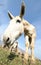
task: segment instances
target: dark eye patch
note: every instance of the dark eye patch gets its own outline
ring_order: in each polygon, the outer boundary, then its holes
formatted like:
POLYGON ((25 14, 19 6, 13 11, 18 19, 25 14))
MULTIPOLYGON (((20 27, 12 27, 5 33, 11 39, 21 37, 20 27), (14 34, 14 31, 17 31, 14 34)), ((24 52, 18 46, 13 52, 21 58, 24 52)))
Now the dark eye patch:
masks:
POLYGON ((20 23, 22 21, 18 20, 16 22, 20 23))

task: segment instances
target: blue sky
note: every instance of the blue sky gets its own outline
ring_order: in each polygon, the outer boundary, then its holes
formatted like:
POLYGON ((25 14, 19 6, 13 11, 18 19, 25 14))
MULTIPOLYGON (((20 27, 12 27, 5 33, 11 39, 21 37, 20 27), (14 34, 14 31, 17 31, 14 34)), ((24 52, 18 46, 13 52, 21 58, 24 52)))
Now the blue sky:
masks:
MULTIPOLYGON (((40 31, 41 27, 41 0, 24 0, 26 6, 26 10, 25 13, 24 18, 27 20, 36 27, 36 31, 37 35, 35 45, 35 49, 36 55, 40 56, 41 54, 41 49, 40 51, 41 47, 41 29, 40 31)), ((3 34, 3 33, 7 27, 9 23, 10 19, 9 20, 8 14, 8 12, 7 14, 8 10, 15 16, 19 15, 20 11, 20 7, 21 7, 22 0, 0 0, 0 39, 1 37, 3 34)), ((19 47, 23 49, 25 49, 24 39, 24 35, 22 35, 19 39, 19 47), (22 40, 22 41, 21 42, 21 40, 22 40)))

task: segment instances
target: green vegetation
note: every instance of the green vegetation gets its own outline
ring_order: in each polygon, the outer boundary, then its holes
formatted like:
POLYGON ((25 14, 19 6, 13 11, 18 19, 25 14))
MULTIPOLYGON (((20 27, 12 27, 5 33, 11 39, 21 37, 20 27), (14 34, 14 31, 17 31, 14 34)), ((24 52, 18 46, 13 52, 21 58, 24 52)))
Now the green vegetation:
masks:
POLYGON ((41 61, 40 60, 36 60, 35 63, 31 63, 29 59, 28 62, 25 63, 22 59, 21 57, 20 59, 20 57, 16 55, 11 53, 10 55, 10 51, 7 49, 3 49, 1 46, 0 48, 0 65, 41 65, 41 61))

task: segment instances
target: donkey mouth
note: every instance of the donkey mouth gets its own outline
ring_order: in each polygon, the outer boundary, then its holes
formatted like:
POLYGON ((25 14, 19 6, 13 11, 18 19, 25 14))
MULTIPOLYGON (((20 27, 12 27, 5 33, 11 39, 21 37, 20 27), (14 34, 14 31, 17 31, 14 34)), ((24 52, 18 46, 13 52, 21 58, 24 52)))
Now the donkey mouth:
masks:
POLYGON ((7 42, 5 42, 5 44, 8 48, 10 45, 11 41, 10 40, 7 42))
POLYGON ((9 44, 11 43, 11 40, 10 40, 5 43, 9 44))

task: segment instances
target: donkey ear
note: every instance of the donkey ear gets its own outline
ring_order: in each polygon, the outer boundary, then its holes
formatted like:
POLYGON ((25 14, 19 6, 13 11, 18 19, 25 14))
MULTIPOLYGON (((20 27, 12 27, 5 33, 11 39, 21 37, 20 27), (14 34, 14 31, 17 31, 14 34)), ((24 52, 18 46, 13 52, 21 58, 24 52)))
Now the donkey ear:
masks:
POLYGON ((23 1, 21 7, 20 15, 21 19, 24 15, 25 11, 25 5, 23 1))
POLYGON ((10 19, 13 19, 14 17, 8 10, 8 15, 10 19))

